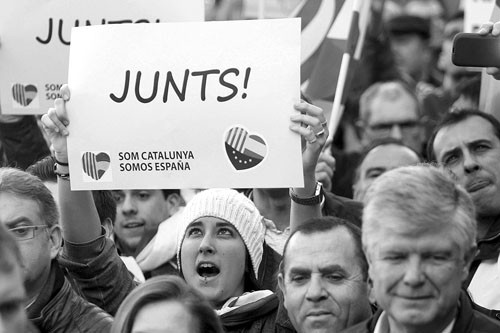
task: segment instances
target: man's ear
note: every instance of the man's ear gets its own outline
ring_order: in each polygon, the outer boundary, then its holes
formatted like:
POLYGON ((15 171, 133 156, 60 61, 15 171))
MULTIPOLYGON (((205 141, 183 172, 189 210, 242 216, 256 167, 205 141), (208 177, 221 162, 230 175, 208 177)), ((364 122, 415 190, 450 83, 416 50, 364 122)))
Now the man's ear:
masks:
MULTIPOLYGON (((286 290, 284 281, 284 277, 282 273, 279 273, 278 276, 278 285, 283 294, 284 299, 286 300, 286 290)), ((284 305, 286 309, 286 302, 284 302, 284 305)))
POLYGON ((113 234, 113 223, 111 219, 111 218, 107 217, 101 224, 102 226, 105 230, 106 234, 106 238, 112 238, 113 234))
POLYGON ((355 128, 359 138, 361 144, 364 146, 368 145, 368 144, 370 140, 368 137, 366 129, 367 124, 363 120, 359 119, 355 121, 355 128))
POLYGON ((61 231, 60 226, 56 224, 48 229, 48 233, 50 245, 50 255, 51 259, 55 259, 58 255, 59 254, 62 247, 62 235, 61 231))
POLYGON ((183 199, 180 195, 176 193, 171 193, 166 199, 167 203, 170 214, 171 215, 173 215, 178 211, 179 207, 183 206, 185 203, 183 199))

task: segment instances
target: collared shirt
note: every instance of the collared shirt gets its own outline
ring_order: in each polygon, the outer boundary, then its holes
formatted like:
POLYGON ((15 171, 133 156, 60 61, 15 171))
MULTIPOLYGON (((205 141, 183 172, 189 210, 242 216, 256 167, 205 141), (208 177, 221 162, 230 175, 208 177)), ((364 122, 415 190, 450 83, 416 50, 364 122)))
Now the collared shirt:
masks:
POLYGON ((286 241, 290 235, 290 227, 288 227, 283 231, 278 229, 272 220, 264 218, 263 220, 266 228, 265 235, 265 241, 268 245, 270 247, 279 254, 281 255, 283 254, 284 246, 286 241))
MULTIPOLYGON (((374 329, 373 333, 390 333, 389 321, 388 319, 387 312, 383 311, 378 320, 374 329)), ((441 333, 451 333, 455 322, 454 318, 441 333)))
POLYGON ((468 290, 474 302, 479 305, 485 308, 499 310, 500 308, 500 255, 495 259, 483 260, 480 264, 476 271, 468 288, 468 290))
POLYGON ((467 283, 465 284, 473 301, 477 304, 487 309, 500 310, 500 215, 490 227, 484 238, 478 241, 478 249, 479 251, 472 264, 467 283))

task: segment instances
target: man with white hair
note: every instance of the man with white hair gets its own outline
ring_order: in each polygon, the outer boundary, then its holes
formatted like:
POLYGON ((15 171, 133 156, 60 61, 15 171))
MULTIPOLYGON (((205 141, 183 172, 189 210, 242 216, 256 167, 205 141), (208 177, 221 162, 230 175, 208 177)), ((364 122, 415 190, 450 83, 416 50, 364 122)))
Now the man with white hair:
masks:
POLYGON ((469 267, 476 251, 476 225, 474 204, 465 190, 437 168, 422 165, 397 168, 385 173, 375 180, 367 191, 363 215, 362 238, 363 247, 369 263, 369 275, 372 285, 372 294, 380 308, 372 318, 349 329, 345 332, 373 332, 377 333, 398 332, 433 332, 437 333, 480 332, 500 332, 500 324, 473 309, 471 301, 462 290, 462 284, 468 276, 469 267))

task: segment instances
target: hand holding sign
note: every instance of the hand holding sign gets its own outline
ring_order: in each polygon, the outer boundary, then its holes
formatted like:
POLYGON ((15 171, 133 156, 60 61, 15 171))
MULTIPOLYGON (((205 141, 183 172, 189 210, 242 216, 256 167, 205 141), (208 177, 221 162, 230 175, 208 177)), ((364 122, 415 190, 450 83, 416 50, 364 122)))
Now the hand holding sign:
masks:
POLYGON ((54 108, 50 108, 47 113, 42 116, 41 120, 45 131, 50 141, 55 154, 56 159, 61 162, 68 163, 67 137, 69 134, 67 127, 69 124, 66 108, 66 103, 70 98, 70 91, 68 85, 63 85, 61 89, 61 94, 63 98, 57 98, 54 103, 54 108))
POLYGON ((295 104, 295 109, 301 112, 290 117, 292 124, 289 126, 292 131, 301 135, 303 139, 303 148, 302 159, 305 187, 301 190, 297 189, 296 193, 305 197, 310 196, 314 191, 316 181, 315 176, 316 167, 318 163, 319 157, 327 140, 329 132, 326 118, 322 109, 306 102, 302 102, 295 104))

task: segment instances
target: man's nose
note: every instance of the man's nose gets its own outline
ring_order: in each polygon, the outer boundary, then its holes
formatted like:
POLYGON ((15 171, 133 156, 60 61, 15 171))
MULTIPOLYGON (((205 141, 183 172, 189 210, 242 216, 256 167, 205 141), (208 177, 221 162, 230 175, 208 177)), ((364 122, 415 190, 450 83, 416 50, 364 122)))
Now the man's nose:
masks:
POLYGON ((327 293, 322 280, 321 276, 313 275, 310 280, 307 291, 306 296, 307 300, 311 301, 312 302, 317 302, 323 300, 327 298, 327 293))
POLYGON ((421 258, 413 257, 408 260, 404 276, 404 283, 412 287, 416 287, 424 283, 425 279, 425 275, 421 258))
POLYGON ((123 214, 127 215, 128 214, 133 214, 137 213, 137 208, 136 201, 130 196, 125 196, 125 197, 122 204, 121 209, 123 213, 123 214))
POLYGON ((472 153, 468 151, 464 151, 463 157, 464 161, 464 171, 467 173, 472 173, 480 169, 480 166, 477 160, 477 157, 472 153))
POLYGON ((390 137, 401 140, 403 137, 401 128, 399 124, 393 124, 393 125, 391 128, 390 137))

